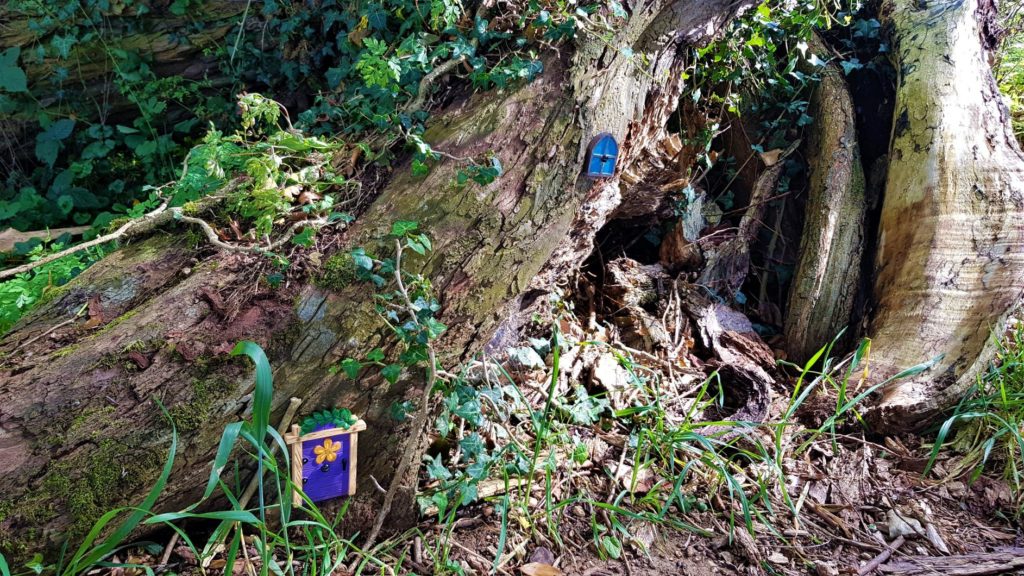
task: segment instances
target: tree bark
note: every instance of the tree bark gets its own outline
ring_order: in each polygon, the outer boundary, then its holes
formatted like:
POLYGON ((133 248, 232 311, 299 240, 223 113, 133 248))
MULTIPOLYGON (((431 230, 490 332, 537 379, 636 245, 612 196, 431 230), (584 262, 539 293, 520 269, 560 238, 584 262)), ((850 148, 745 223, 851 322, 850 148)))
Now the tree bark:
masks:
MULTIPOLYGON (((827 64, 820 69, 821 80, 810 100, 810 114, 814 119, 806 149, 810 173, 808 196, 798 262, 790 292, 784 323, 787 352, 792 359, 803 362, 836 337, 838 333, 849 325, 857 293, 863 248, 865 217, 865 180, 857 136, 853 102, 842 74, 836 64, 827 64)), ((816 36, 810 49, 825 58, 828 50, 816 36)))
POLYGON ((887 182, 881 218, 876 260, 877 276, 874 285, 877 308, 870 331, 872 339, 871 371, 876 382, 914 365, 937 359, 928 372, 887 385, 873 418, 890 429, 921 426, 927 417, 956 401, 994 357, 995 344, 1008 311, 1019 301, 1024 280, 1024 156, 1013 136, 1007 111, 988 66, 986 24, 995 12, 988 0, 951 0, 922 3, 916 0, 888 0, 883 9, 884 20, 891 26, 899 76, 887 182))
MULTIPOLYGON (((347 531, 367 527, 374 517, 381 499, 372 482, 390 483, 405 438, 418 432, 391 417, 392 405, 424 394, 422 374, 406 372, 394 387, 370 370, 353 382, 327 369, 345 356, 360 356, 378 345, 388 350, 390 340, 373 310, 372 289, 341 279, 272 291, 262 287, 243 256, 219 253, 196 262, 183 243, 156 237, 121 251, 95 265, 0 340, 4 374, 0 381, 0 501, 20 503, 0 509, 0 548, 25 553, 56 542, 63 534, 79 535, 106 507, 139 500, 161 465, 169 431, 152 400, 160 400, 179 420, 184 445, 158 508, 173 511, 200 496, 223 425, 249 413, 251 384, 245 364, 225 361, 224 354, 238 339, 252 339, 264 345, 275 369, 274 422, 292 396, 304 397, 303 412, 330 406, 349 407, 369 424, 360 437, 359 490, 344 520, 347 531), (88 331, 82 322, 60 325, 92 300, 104 327, 88 331), (225 303, 239 294, 255 294, 233 315, 225 303)), ((550 58, 538 79, 513 91, 483 94, 455 103, 432 119, 425 137, 435 149, 461 158, 495 153, 506 172, 488 187, 453 185, 458 165, 445 161, 424 178, 413 177, 408 166, 398 166, 393 179, 341 239, 343 245, 385 256, 392 246, 384 239, 394 220, 416 220, 434 241, 432 256, 407 264, 432 279, 442 301, 441 320, 450 327, 439 342, 441 362, 450 366, 486 343, 506 317, 514 317, 527 290, 550 288, 590 252, 593 235, 619 203, 618 174, 663 137, 665 122, 682 92, 681 44, 704 42, 751 2, 726 0, 655 0, 639 3, 611 41, 585 32, 571 60, 550 58), (599 132, 612 132, 622 146, 616 177, 596 182, 581 177, 586 144, 599 132)), ((414 518, 415 477, 405 477, 393 510, 392 528, 408 525, 414 518)))

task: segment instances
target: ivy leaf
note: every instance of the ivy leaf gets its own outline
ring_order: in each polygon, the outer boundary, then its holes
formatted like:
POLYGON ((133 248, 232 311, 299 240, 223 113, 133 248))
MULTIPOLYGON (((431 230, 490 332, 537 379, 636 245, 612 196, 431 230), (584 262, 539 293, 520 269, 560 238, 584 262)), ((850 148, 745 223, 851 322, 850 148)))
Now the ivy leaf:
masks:
POLYGON ((411 401, 407 400, 405 401, 392 403, 389 410, 390 415, 396 422, 403 422, 408 418, 408 414, 412 412, 415 408, 415 406, 411 401))
POLYGON ((397 221, 392 224, 391 234, 394 236, 401 237, 417 230, 418 226, 418 222, 412 221, 397 221))
POLYGON ((70 119, 62 119, 53 123, 42 132, 36 136, 35 154, 37 158, 45 163, 52 168, 56 160, 60 147, 60 142, 70 136, 75 126, 75 121, 70 119))
POLYGON ((311 226, 303 229, 300 233, 294 235, 291 240, 295 244, 304 247, 310 247, 313 243, 314 230, 311 226))
POLYGON ((451 472, 445 467, 441 461, 441 455, 437 453, 434 458, 428 461, 426 468, 428 475, 431 479, 444 480, 449 480, 452 476, 451 472))
POLYGON ((356 248, 351 251, 351 254, 356 268, 365 271, 370 271, 373 267, 373 260, 368 256, 366 254, 364 248, 356 248))
POLYGON ((354 379, 357 377, 363 365, 357 360, 353 358, 345 358, 341 363, 341 367, 349 378, 354 379))
POLYGON ((21 48, 16 46, 6 50, 0 54, 0 90, 10 92, 28 92, 27 85, 27 77, 23 69, 18 66, 17 61, 20 55, 21 48))
POLYGON ((403 367, 399 364, 391 364, 384 367, 381 371, 382 376, 392 385, 398 381, 403 367))
POLYGON ((863 68, 863 64, 856 58, 851 58, 848 60, 846 60, 839 62, 842 67, 845 75, 848 75, 852 72, 861 68, 863 68))
POLYGON ((366 359, 371 362, 381 362, 384 360, 385 356, 381 348, 375 348, 366 355, 366 359))
POLYGON ((474 432, 460 440, 459 444, 463 451, 462 456, 464 463, 477 458, 484 450, 484 445, 481 437, 478 433, 474 432))

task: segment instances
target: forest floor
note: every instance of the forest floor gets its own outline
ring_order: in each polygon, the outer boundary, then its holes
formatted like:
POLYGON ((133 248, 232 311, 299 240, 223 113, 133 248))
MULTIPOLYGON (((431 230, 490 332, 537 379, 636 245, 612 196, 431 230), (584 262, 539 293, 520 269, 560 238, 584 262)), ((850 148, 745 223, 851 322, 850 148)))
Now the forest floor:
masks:
MULTIPOLYGON (((886 437, 872 434, 857 412, 870 365, 869 348, 862 346, 852 357, 832 358, 826 353, 803 369, 779 369, 766 409, 755 422, 735 419, 754 393, 731 390, 738 382, 726 377, 696 341, 698 327, 686 325, 681 299, 647 306, 682 346, 673 355, 666 344, 639 345, 632 330, 643 317, 642 307, 611 305, 617 312, 606 317, 583 301, 534 317, 535 337, 507 351, 502 364, 479 360, 464 367, 457 381, 480 390, 481 419, 457 419, 445 409, 437 421, 452 420, 432 437, 431 457, 421 475, 422 523, 333 568, 333 574, 522 574, 526 576, 641 574, 960 574, 1024 573, 1024 532, 1021 528, 1017 446, 1004 442, 1020 433, 1000 437, 984 426, 961 426, 933 451, 937 431, 886 437), (472 467, 487 452, 491 460, 535 471, 532 475, 492 472, 481 480, 472 467), (447 506, 471 484, 477 498, 463 506, 447 506), (554 357, 543 342, 564 341, 562 354, 554 357), (639 316, 623 321, 624 308, 639 316)), ((220 574, 226 565, 221 552, 202 560, 181 544, 165 556, 140 552, 130 562, 179 573, 220 574)), ((259 555, 252 545, 234 564, 234 574, 258 574, 259 555)), ((1001 375, 1020 387, 1019 375, 1004 367, 1020 364, 1021 350, 1010 348, 1001 375)), ((295 573, 323 573, 298 562, 295 573)))

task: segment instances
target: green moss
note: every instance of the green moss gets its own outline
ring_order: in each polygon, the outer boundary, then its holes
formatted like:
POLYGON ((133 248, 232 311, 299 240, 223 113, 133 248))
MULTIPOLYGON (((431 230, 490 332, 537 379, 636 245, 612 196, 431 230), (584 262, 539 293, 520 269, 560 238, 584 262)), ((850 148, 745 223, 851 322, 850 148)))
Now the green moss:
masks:
POLYGON ((19 508, 18 514, 27 520, 52 517, 55 506, 64 503, 71 521, 68 537, 75 538, 84 535, 101 515, 121 504, 122 495, 132 493, 152 483, 162 462, 161 456, 155 452, 140 448, 131 441, 105 438, 99 441, 91 449, 54 461, 40 488, 26 504, 23 510, 19 508))
POLYGON ((138 314, 140 308, 134 308, 124 313, 108 323, 95 333, 99 334, 104 333, 110 330, 138 314))
POLYGON ((334 291, 340 291, 357 280, 355 264, 351 256, 346 252, 341 252, 330 257, 325 263, 323 269, 316 282, 320 287, 334 291))
POLYGON ((133 220, 132 218, 128 217, 119 217, 121 218, 116 218, 110 221, 106 228, 106 232, 110 233, 114 232, 122 226, 133 220))
POLYGON ((196 431, 210 418, 212 409, 217 402, 223 399, 234 390, 234 383, 222 378, 214 377, 206 380, 198 379, 193 379, 191 385, 191 399, 171 408, 170 415, 180 431, 185 433, 196 431))

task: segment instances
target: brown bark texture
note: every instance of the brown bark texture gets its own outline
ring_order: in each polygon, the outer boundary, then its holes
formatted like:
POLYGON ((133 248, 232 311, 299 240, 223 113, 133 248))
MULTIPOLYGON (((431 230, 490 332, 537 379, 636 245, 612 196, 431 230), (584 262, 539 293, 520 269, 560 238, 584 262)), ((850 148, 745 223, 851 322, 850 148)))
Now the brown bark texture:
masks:
MULTIPOLYGON (((800 256, 790 291, 784 322, 787 352, 791 358, 804 362, 850 324, 859 282, 859 275, 863 253, 865 216, 865 181, 856 131, 854 104, 839 66, 831 62, 817 71, 822 77, 811 98, 809 113, 814 119, 806 147, 810 178, 804 224, 800 242, 800 256)), ((810 49, 824 57, 828 54, 824 44, 816 37, 810 49)))

